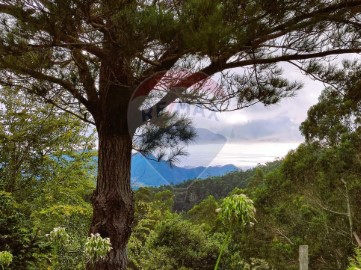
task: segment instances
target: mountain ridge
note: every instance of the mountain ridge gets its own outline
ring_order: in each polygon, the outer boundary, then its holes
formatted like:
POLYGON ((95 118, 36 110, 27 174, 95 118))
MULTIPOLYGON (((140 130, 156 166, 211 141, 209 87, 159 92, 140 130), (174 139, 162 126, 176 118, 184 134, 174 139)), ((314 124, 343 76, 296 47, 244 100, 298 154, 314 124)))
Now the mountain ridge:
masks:
POLYGON ((191 168, 181 167, 175 165, 171 165, 167 162, 163 161, 157 161, 151 157, 145 157, 139 153, 135 153, 132 157, 132 166, 131 171, 132 187, 137 188, 147 186, 157 187, 165 185, 175 185, 193 179, 205 179, 212 176, 221 176, 234 171, 239 171, 240 169, 234 165, 230 164, 221 166, 208 166, 210 167, 200 166, 191 168))

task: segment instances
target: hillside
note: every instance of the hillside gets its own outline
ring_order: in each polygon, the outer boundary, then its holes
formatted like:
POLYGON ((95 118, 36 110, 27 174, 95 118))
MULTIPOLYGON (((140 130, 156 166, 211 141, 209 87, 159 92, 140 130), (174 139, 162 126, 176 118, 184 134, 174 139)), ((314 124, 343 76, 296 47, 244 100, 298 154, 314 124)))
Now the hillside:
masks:
POLYGON ((256 174, 258 169, 262 169, 262 172, 267 173, 273 171, 281 165, 281 161, 276 161, 267 163, 266 165, 260 165, 255 168, 244 171, 239 171, 231 172, 222 176, 213 176, 202 180, 198 179, 194 180, 190 180, 179 184, 160 188, 161 189, 167 189, 172 190, 174 197, 174 201, 173 210, 178 211, 187 211, 210 195, 214 196, 217 200, 226 197, 230 192, 236 188, 246 188, 248 184, 256 174))
POLYGON ((168 162, 162 161, 157 161, 152 157, 147 158, 138 153, 133 155, 132 160, 132 166, 131 170, 132 184, 134 188, 137 188, 145 186, 149 186, 158 187, 164 185, 175 185, 191 179, 203 179, 214 176, 222 176, 228 173, 240 170, 236 166, 232 165, 218 166, 186 168, 185 167, 171 166, 168 162))

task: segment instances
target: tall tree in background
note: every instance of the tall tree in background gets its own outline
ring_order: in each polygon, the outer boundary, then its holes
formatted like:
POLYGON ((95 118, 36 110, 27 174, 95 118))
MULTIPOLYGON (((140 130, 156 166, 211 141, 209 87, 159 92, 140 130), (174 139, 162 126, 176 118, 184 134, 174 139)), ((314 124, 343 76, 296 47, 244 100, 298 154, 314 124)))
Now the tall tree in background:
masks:
POLYGON ((343 61, 342 65, 338 67, 332 66, 326 69, 320 66, 314 65, 314 75, 321 80, 325 80, 329 83, 329 87, 323 90, 318 103, 309 109, 307 119, 301 124, 300 129, 305 137, 307 143, 316 143, 328 147, 334 147, 342 143, 343 138, 353 133, 356 135, 360 132, 361 118, 361 102, 360 85, 361 65, 356 61, 343 61))
MULTIPOLYGON (((86 239, 84 233, 89 225, 92 211, 89 201, 89 197, 94 187, 94 151, 90 151, 94 144, 95 138, 89 132, 88 124, 69 114, 59 110, 52 105, 44 104, 40 98, 33 95, 24 93, 18 89, 2 88, 0 92, 0 208, 0 250, 10 251, 14 257, 10 269, 46 269, 53 260, 44 236, 55 227, 63 226, 80 241, 86 239)), ((71 259, 74 263, 79 263, 79 257, 75 257, 73 252, 71 259)))
POLYGON ((361 0, 274 1, 192 0, 182 1, 162 0, 156 1, 136 0, 65 0, 61 1, 43 0, 0 0, 0 80, 2 85, 17 87, 41 97, 46 101, 96 126, 99 140, 99 157, 97 186, 93 196, 93 219, 90 232, 99 233, 104 237, 110 237, 113 249, 105 260, 87 268, 104 269, 126 269, 126 247, 131 231, 134 213, 133 195, 130 186, 130 164, 132 148, 149 153, 167 145, 176 149, 166 157, 162 151, 158 156, 171 159, 178 154, 182 154, 182 149, 174 147, 178 141, 188 142, 194 134, 189 121, 173 114, 166 113, 164 109, 174 101, 190 103, 216 111, 224 111, 244 108, 258 102, 269 104, 275 103, 283 97, 290 96, 301 86, 281 77, 281 71, 276 64, 281 61, 288 61, 307 72, 313 72, 313 60, 336 54, 359 53, 361 0), (217 78, 219 91, 208 91, 206 86, 211 78, 217 78), (190 72, 176 72, 184 67, 190 72), (165 91, 154 91, 160 88, 165 91))

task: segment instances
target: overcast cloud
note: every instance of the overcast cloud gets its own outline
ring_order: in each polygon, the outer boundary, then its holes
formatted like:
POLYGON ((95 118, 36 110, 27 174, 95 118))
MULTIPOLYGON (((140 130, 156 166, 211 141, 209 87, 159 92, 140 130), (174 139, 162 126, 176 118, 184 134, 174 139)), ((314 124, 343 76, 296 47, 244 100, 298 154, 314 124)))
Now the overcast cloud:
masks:
POLYGON ((203 148, 190 146, 188 148, 189 156, 182 160, 184 165, 189 165, 193 164, 202 165, 223 165, 226 163, 231 163, 241 167, 248 166, 254 166, 258 164, 273 160, 277 157, 283 157, 289 150, 294 149, 304 140, 299 130, 300 124, 306 119, 308 109, 313 105, 317 103, 319 95, 325 87, 322 83, 314 81, 303 75, 293 66, 289 64, 281 64, 284 71, 284 76, 291 80, 302 81, 304 86, 295 97, 282 99, 278 104, 267 106, 259 104, 253 106, 239 111, 213 114, 206 111, 202 112, 194 108, 190 109, 188 114, 193 120, 195 127, 208 129, 216 133, 221 134, 227 138, 227 143, 222 146, 218 145, 213 147, 212 151, 208 148, 204 150, 203 156, 207 157, 203 162, 200 156, 203 148))
POLYGON ((301 74, 294 66, 284 64, 282 66, 285 75, 288 79, 302 81, 304 85, 302 89, 298 91, 295 97, 285 98, 277 104, 266 106, 262 104, 257 104, 248 108, 233 112, 217 113, 216 117, 209 112, 200 112, 193 108, 189 111, 196 127, 207 128, 214 132, 221 134, 233 141, 252 141, 289 142, 302 141, 299 130, 299 125, 307 118, 307 110, 313 105, 317 103, 318 97, 324 87, 322 83, 314 81, 301 74))

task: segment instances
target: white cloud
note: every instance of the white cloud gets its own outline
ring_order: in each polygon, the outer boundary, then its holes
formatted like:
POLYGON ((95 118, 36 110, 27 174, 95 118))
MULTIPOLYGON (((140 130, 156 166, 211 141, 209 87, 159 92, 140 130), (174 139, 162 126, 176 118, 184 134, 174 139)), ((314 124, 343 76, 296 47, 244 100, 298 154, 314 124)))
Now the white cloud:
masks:
POLYGON ((318 98, 324 86, 321 82, 314 81, 302 74, 293 66, 289 64, 283 64, 282 67, 284 71, 284 77, 285 77, 292 81, 295 80, 300 81, 305 85, 302 89, 298 91, 295 97, 287 98, 282 99, 279 103, 268 106, 264 106, 263 104, 257 104, 248 108, 235 112, 225 113, 227 118, 226 123, 243 124, 246 122, 251 122, 255 120, 264 120, 287 116, 295 123, 300 124, 307 116, 307 111, 309 107, 317 103, 318 98))
POLYGON ((299 143, 303 141, 298 128, 301 123, 306 119, 308 109, 313 105, 317 103, 319 95, 325 87, 322 83, 314 81, 302 74, 293 66, 289 64, 281 64, 284 71, 284 76, 291 80, 303 81, 304 86, 295 97, 282 99, 278 104, 267 106, 260 104, 238 111, 222 113, 217 113, 217 120, 207 118, 208 112, 204 112, 206 116, 190 114, 196 127, 208 128, 214 132, 219 133, 231 140, 220 149, 215 149, 211 152, 212 146, 210 145, 196 148, 193 146, 189 148, 190 155, 186 158, 182 160, 181 164, 214 165, 222 165, 231 163, 240 166, 254 166, 258 163, 262 163, 273 160, 277 157, 282 157, 290 150, 296 148, 299 143), (202 157, 208 158, 202 161, 202 157))

